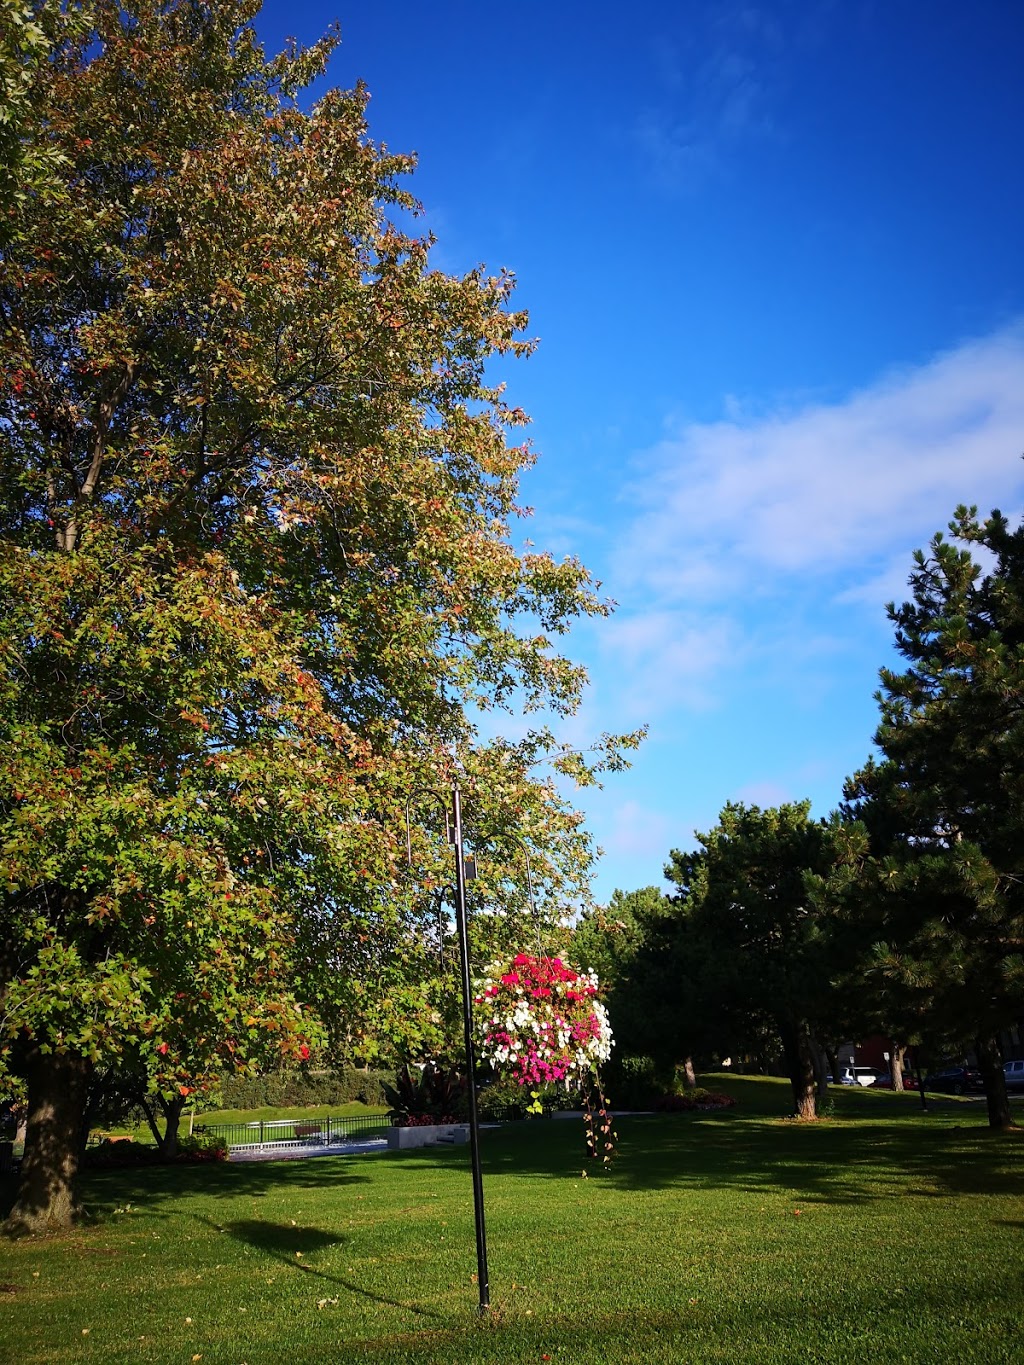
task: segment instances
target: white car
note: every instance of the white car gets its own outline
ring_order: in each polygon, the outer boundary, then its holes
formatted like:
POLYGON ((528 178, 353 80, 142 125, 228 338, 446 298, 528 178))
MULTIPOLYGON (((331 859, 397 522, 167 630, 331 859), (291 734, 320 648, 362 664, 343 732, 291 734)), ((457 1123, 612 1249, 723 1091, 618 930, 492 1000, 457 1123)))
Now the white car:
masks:
POLYGON ((848 1086, 858 1085, 864 1087, 869 1087, 875 1084, 878 1075, 874 1068, 859 1066, 847 1067, 841 1069, 839 1078, 840 1084, 848 1086))

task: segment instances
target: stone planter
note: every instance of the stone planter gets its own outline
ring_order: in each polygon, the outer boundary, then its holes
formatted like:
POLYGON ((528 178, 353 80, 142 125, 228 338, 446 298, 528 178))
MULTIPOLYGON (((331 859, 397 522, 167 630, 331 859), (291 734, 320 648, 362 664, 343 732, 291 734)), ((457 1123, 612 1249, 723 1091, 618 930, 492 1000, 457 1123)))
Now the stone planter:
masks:
POLYGON ((406 1127, 391 1127, 387 1133, 387 1142, 389 1150, 402 1150, 438 1144, 462 1144, 469 1141, 469 1124, 443 1124, 406 1127))

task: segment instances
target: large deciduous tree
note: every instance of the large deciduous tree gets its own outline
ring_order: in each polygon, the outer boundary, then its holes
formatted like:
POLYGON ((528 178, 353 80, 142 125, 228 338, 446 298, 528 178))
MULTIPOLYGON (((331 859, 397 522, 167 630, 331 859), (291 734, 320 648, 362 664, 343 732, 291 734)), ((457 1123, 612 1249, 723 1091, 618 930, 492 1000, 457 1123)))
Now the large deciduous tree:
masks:
POLYGON ((405 801, 412 787, 450 783, 456 754, 504 870, 494 880, 514 905, 515 841, 523 825, 551 888, 576 886, 590 853, 577 816, 530 766, 548 747, 543 732, 473 753, 471 709, 515 704, 572 711, 584 678, 551 644, 576 614, 603 612, 580 565, 512 548, 518 474, 533 456, 508 436, 526 420, 484 377, 489 357, 529 351, 508 275, 449 276, 429 266, 429 242, 400 228, 416 206, 397 182, 412 164, 368 140, 364 90, 330 91, 305 111, 296 97, 324 69, 336 38, 267 60, 252 31, 256 0, 88 0, 25 7, 26 30, 0 29, 0 77, 17 83, 17 125, 0 149, 18 188, 0 207, 0 857, 0 1016, 6 1069, 27 1079, 30 1115, 22 1184, 11 1227, 41 1229, 71 1219, 76 1138, 93 1067, 145 1068, 158 1088, 217 1064, 250 1065, 269 1054, 300 1057, 332 1001, 349 1019, 416 970, 434 902, 403 883, 405 801))
POLYGON ((892 1004, 926 1033, 960 1048, 973 1043, 985 1082, 990 1124, 1001 1128, 1012 1124, 998 1052, 998 1033, 1024 1014, 1024 603, 1024 526, 1013 530, 998 511, 981 523, 975 509, 959 508, 951 525, 952 541, 936 534, 928 554, 916 552, 909 602, 888 607, 905 670, 881 670, 881 721, 875 737, 882 759, 867 765, 848 785, 845 813, 859 821, 849 835, 860 854, 833 888, 872 937, 875 977, 892 1004))

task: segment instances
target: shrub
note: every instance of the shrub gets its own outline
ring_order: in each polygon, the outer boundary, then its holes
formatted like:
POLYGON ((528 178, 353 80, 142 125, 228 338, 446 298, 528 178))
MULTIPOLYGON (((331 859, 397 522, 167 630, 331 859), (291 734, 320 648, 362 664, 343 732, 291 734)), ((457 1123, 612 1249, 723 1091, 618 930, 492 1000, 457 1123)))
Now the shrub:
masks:
POLYGON ((160 1160, 160 1154, 157 1147, 137 1142, 131 1139, 107 1138, 95 1145, 86 1149, 84 1160, 85 1166, 102 1168, 135 1166, 157 1164, 160 1160))
MULTIPOLYGON (((88 1167, 105 1169, 131 1167, 160 1164, 163 1159, 159 1149, 154 1145, 140 1143, 130 1139, 109 1138, 86 1150, 84 1164, 88 1167)), ((182 1136, 178 1143, 178 1150, 173 1160, 177 1163, 191 1163, 225 1161, 228 1156, 228 1144, 221 1138, 203 1135, 182 1136)))
POLYGON ((662 1096, 655 1101, 654 1107, 662 1112, 710 1111, 731 1107, 736 1103, 733 1098, 720 1092, 713 1092, 701 1087, 697 1087, 687 1092, 662 1096))
POLYGON ((391 1106, 390 1113, 397 1126, 402 1126, 409 1117, 427 1118, 428 1122, 456 1122, 455 1114, 465 1118, 467 1111, 467 1077, 454 1068, 445 1069, 428 1062, 420 1071, 414 1071, 407 1063, 397 1075, 395 1086, 385 1086, 386 1102, 391 1106))
POLYGON ((223 1138, 204 1134, 197 1134, 179 1138, 178 1151, 174 1161, 185 1163, 227 1161, 229 1151, 227 1142, 223 1138))
POLYGON ((444 1114, 440 1115, 426 1113, 422 1114, 399 1114, 393 1118, 393 1127, 415 1127, 454 1124, 465 1121, 454 1114, 444 1114))
POLYGON ((530 1102, 530 1090, 521 1086, 509 1076, 502 1076, 478 1086, 477 1095, 477 1103, 478 1115, 481 1119, 493 1121, 524 1117, 526 1104, 530 1102))
POLYGON ((654 1108, 659 1098, 672 1091, 672 1084, 666 1084, 654 1059, 646 1056, 613 1056, 603 1073, 604 1086, 610 1105, 621 1110, 644 1110, 654 1108))
POLYGON ((230 1074, 223 1077, 221 1084, 221 1108, 245 1110, 268 1107, 327 1106, 358 1102, 375 1105, 385 1104, 384 1086, 392 1081, 393 1073, 377 1070, 362 1070, 352 1067, 329 1071, 278 1071, 259 1076, 230 1074))
POLYGON ((551 1084, 533 1087, 519 1084, 510 1075, 499 1075, 492 1079, 486 1079, 478 1087, 478 1113, 482 1119, 498 1121, 528 1117, 527 1109, 536 1094, 545 1111, 581 1108, 582 1101, 578 1089, 568 1089, 565 1084, 551 1084))

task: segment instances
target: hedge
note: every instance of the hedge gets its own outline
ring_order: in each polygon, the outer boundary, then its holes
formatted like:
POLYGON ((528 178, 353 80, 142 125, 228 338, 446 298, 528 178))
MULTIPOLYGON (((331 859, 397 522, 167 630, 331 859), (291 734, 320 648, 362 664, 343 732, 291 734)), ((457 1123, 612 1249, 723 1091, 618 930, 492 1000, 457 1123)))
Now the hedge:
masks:
POLYGON ((225 1109, 246 1110, 267 1107, 319 1106, 360 1102, 373 1105, 387 1104, 382 1086, 394 1084, 394 1072, 382 1070, 343 1068, 336 1071, 280 1071, 260 1076, 224 1075, 220 1090, 220 1106, 225 1109))
MULTIPOLYGON (((96 1146, 87 1148, 82 1163, 89 1168, 113 1168, 155 1165, 166 1161, 157 1146, 128 1139, 106 1139, 96 1146)), ((222 1138, 196 1134, 181 1137, 178 1142, 178 1150, 171 1160, 176 1164, 218 1162, 228 1160, 228 1145, 222 1138)))

